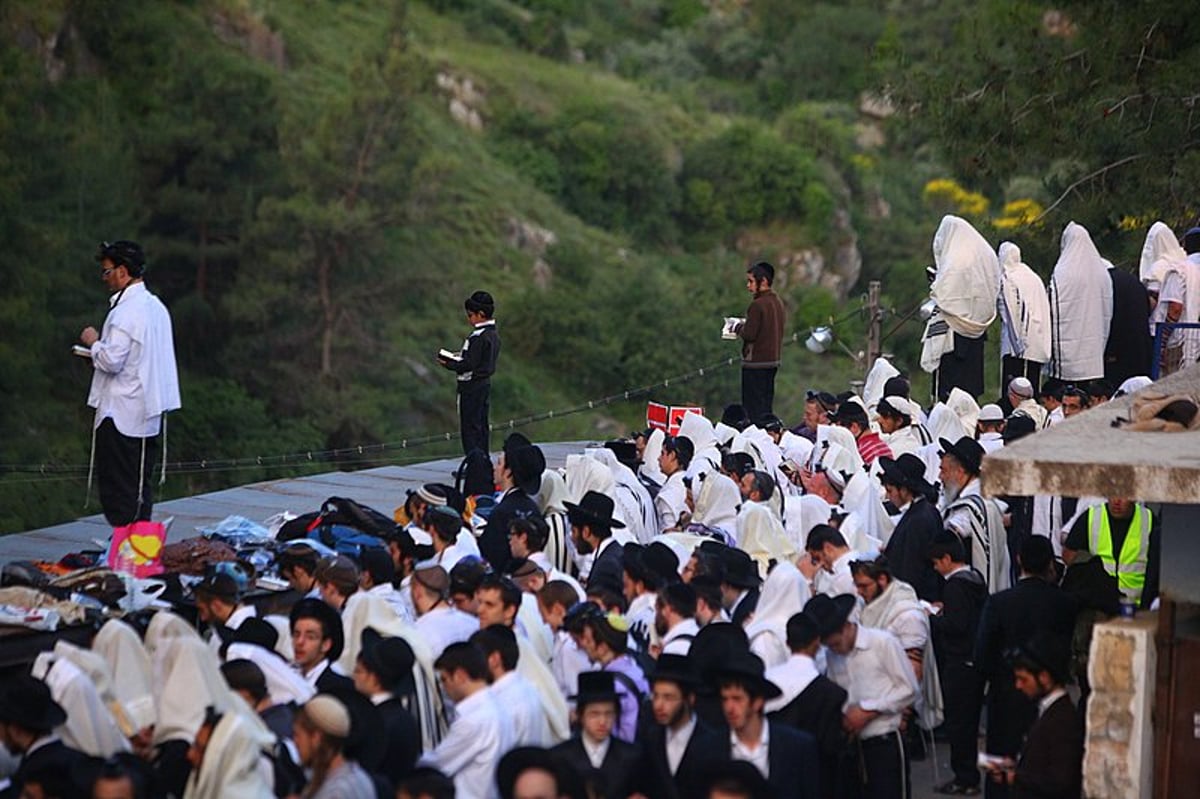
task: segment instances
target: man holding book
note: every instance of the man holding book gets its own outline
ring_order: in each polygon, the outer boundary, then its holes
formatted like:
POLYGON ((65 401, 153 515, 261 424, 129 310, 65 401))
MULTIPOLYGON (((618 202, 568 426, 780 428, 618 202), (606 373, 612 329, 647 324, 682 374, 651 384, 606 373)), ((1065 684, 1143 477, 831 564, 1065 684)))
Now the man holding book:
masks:
POLYGON ((487 291, 475 291, 464 303, 467 320, 474 327, 457 355, 444 349, 439 352, 437 358, 441 366, 456 372, 461 438, 464 456, 477 449, 489 454, 488 418, 490 405, 490 380, 495 370, 500 350, 500 341, 494 318, 495 303, 492 296, 487 291))

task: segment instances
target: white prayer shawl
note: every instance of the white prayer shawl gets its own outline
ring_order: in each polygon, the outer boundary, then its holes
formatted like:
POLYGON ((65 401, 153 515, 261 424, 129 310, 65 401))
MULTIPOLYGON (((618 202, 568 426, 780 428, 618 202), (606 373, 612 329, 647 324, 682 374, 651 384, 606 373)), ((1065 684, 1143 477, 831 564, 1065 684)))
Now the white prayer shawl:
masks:
POLYGON ((954 348, 952 333, 975 339, 983 335, 995 317, 1000 286, 1000 270, 995 252, 983 237, 966 221, 949 214, 942 219, 933 241, 933 252, 937 273, 930 289, 930 295, 938 307, 928 321, 923 338, 921 365, 926 372, 937 371, 942 355, 954 348))
POLYGON ((663 484, 654 500, 657 518, 655 530, 655 535, 666 530, 677 529, 680 518, 687 510, 686 500, 687 496, 687 489, 684 483, 684 472, 680 470, 671 474, 663 484))
POLYGON ((1133 394, 1153 384, 1153 381, 1148 376, 1133 376, 1124 381, 1118 389, 1117 393, 1123 396, 1133 394))
POLYGON ((618 509, 614 514, 625 521, 631 534, 639 543, 648 544, 658 532, 657 517, 654 505, 654 500, 645 486, 633 471, 619 461, 612 449, 604 447, 590 447, 585 450, 585 454, 599 461, 609 469, 614 479, 614 503, 618 509))
POLYGON ((900 371, 885 358, 881 356, 876 358, 867 375, 863 389, 863 399, 870 417, 874 417, 879 401, 884 397, 884 388, 887 380, 900 375, 900 371))
POLYGON ((919 604, 919 599, 911 585, 901 581, 893 579, 889 587, 874 600, 863 607, 861 613, 861 623, 866 626, 891 631, 891 625, 902 613, 914 618, 920 618, 925 624, 925 636, 922 648, 923 655, 921 689, 917 697, 916 709, 925 729, 933 729, 944 721, 944 708, 942 691, 927 617, 919 604))
POLYGON ((154 726, 158 720, 153 694, 153 671, 150 657, 136 631, 123 621, 113 619, 105 623, 97 633, 92 643, 92 651, 101 656, 107 664, 112 678, 112 692, 115 699, 121 703, 132 728, 132 734, 154 726))
POLYGON ((679 435, 690 439, 694 446, 694 454, 685 474, 695 482, 701 473, 719 472, 722 458, 720 450, 717 445, 714 428, 710 420, 698 413, 688 413, 682 417, 679 435))
POLYGON ((192 639, 202 641, 198 632, 181 617, 171 612, 159 610, 151 619, 147 627, 144 639, 144 646, 152 662, 158 654, 158 649, 176 638, 192 639))
POLYGON ((865 473, 855 474, 847 484, 843 494, 842 505, 849 514, 842 522, 841 531, 851 549, 864 554, 880 552, 886 545, 896 525, 887 514, 878 491, 878 483, 865 473))
MULTIPOLYGON (((1158 283, 1160 289, 1165 288, 1170 276, 1181 282, 1184 290, 1183 307, 1179 321, 1194 321, 1200 310, 1200 286, 1193 286, 1196 280, 1189 281, 1188 256, 1178 242, 1175 235, 1167 225, 1157 220, 1149 230, 1143 246, 1139 268, 1140 279, 1145 284, 1158 283)), ((1170 342, 1174 347, 1193 338, 1179 330, 1173 332, 1170 342)), ((1151 335, 1155 333, 1155 322, 1165 320, 1165 306, 1161 312, 1157 309, 1151 320, 1151 335)), ((1185 363, 1195 362, 1195 354, 1189 360, 1185 352, 1185 363)), ((1194 344, 1188 349, 1198 349, 1194 344)))
POLYGON ((665 439, 665 433, 660 429, 653 429, 647 440, 643 453, 642 462, 639 468, 640 475, 655 484, 661 486, 667 477, 661 470, 658 460, 662 450, 662 445, 665 439))
MULTIPOLYGON (((46 683, 53 698, 67 713, 67 721, 56 730, 66 745, 93 757, 107 758, 117 753, 130 751, 130 744, 89 675, 56 647, 56 651, 39 653, 31 671, 32 675, 46 683)), ((73 647, 78 651, 89 655, 93 653, 73 647)))
POLYGON ((249 660, 259 667, 264 674, 268 694, 271 704, 276 705, 293 703, 301 706, 314 696, 316 692, 315 688, 273 650, 269 650, 254 644, 239 642, 229 643, 226 652, 226 662, 241 659, 249 660))
POLYGON ((565 480, 560 472, 554 469, 547 469, 543 473, 540 489, 535 499, 545 518, 549 527, 549 534, 544 551, 551 564, 560 571, 568 571, 573 554, 573 547, 570 541, 570 528, 564 503, 568 499, 565 480))
POLYGON ((1011 587, 1010 561, 1002 513, 995 500, 984 498, 979 492, 979 482, 977 477, 964 488, 959 496, 947 503, 943 515, 947 528, 951 529, 964 539, 964 546, 969 546, 971 565, 985 577, 990 595, 1011 587))
POLYGON ((815 495, 807 494, 794 497, 789 497, 787 521, 785 525, 788 529, 789 537, 792 541, 797 543, 797 552, 804 552, 808 535, 814 527, 820 524, 828 524, 832 514, 833 507, 825 500, 815 495))
POLYGON ((820 463, 828 470, 835 470, 851 476, 863 470, 863 461, 857 447, 857 443, 852 433, 844 427, 832 425, 820 425, 818 429, 817 444, 814 448, 814 454, 820 452, 820 463), (822 447, 823 442, 826 446, 822 447))
POLYGON ((806 438, 795 434, 789 430, 785 430, 780 439, 779 446, 784 459, 798 465, 804 464, 809 459, 814 446, 813 442, 806 438))
POLYGON ((738 433, 738 430, 722 422, 717 422, 714 426, 714 436, 719 446, 727 448, 738 433))
POLYGON ((78 668, 90 682, 112 718, 123 738, 130 738, 138 732, 125 707, 117 698, 113 688, 114 680, 109 664, 98 652, 80 647, 66 641, 57 641, 53 653, 56 659, 68 660, 78 668))
POLYGON ((785 532, 779 518, 765 503, 745 501, 742 505, 738 515, 738 529, 737 533, 738 547, 748 553, 758 564, 760 576, 766 576, 769 561, 773 559, 780 563, 794 561, 798 553, 785 532))
MULTIPOLYGON (((523 635, 516 635, 520 652, 517 666, 517 670, 538 692, 542 700, 542 708, 551 734, 551 745, 567 740, 571 734, 568 709, 565 695, 559 690, 555 677, 547 664, 541 660, 534 646, 523 635)), ((428 752, 432 747, 425 747, 428 752)))
POLYGON ((156 646, 153 657, 155 696, 158 709, 158 723, 154 730, 153 741, 155 745, 172 740, 183 740, 191 744, 204 719, 207 707, 212 706, 221 714, 237 710, 234 695, 221 675, 216 657, 205 643, 198 638, 178 637, 166 639, 156 646))
MULTIPOLYGON (((731 447, 731 452, 743 452, 751 456, 755 464, 755 469, 764 471, 774 479, 777 485, 787 480, 779 468, 783 461, 783 456, 781 450, 768 433, 752 424, 736 437, 731 447)), ((784 510, 783 501, 784 491, 773 491, 768 503, 778 517, 782 519, 784 510)))
POLYGON ((747 625, 746 632, 751 651, 762 659, 767 668, 785 663, 791 653, 787 643, 786 625, 789 619, 801 611, 811 593, 808 581, 791 562, 780 562, 771 571, 764 583, 751 623, 747 625))
POLYGON ((433 666, 434 654, 425 637, 414 624, 407 623, 398 616, 388 603, 380 598, 358 592, 348 599, 342 614, 345 645, 337 664, 344 674, 352 673, 361 644, 362 632, 371 627, 385 637, 401 637, 413 651, 415 661, 413 671, 416 698, 418 705, 416 712, 421 728, 423 748, 429 750, 436 746, 446 732, 441 695, 433 666))
POLYGON ((1052 324, 1052 350, 1048 370, 1049 375, 1068 381, 1102 378, 1104 374, 1104 353, 1113 312, 1113 289, 1106 265, 1085 228, 1071 221, 1063 231, 1060 257, 1052 275, 1049 296, 1052 324))
MULTIPOLYGON (((974 438, 980 411, 980 407, 974 398, 960 388, 956 387, 950 391, 945 404, 957 417, 962 427, 964 436, 974 438)), ((953 444, 958 438, 948 438, 953 444)))
MULTIPOLYGON (((1185 297, 1183 314, 1180 319, 1185 322, 1194 323, 1200 321, 1200 253, 1188 255, 1182 266, 1182 272, 1184 280, 1185 297)), ((1194 330, 1185 336, 1184 342, 1183 363, 1188 364, 1193 363, 1200 358, 1200 337, 1194 330)))
POLYGON ((271 751, 276 738, 262 722, 237 712, 226 712, 212 732, 200 768, 191 772, 182 799, 268 799, 273 796, 270 770, 263 767, 263 756, 271 751))
POLYGON ((1002 322, 1008 335, 1002 335, 1002 355, 1008 355, 1043 364, 1051 357, 1051 319, 1049 299, 1042 279, 1027 265, 1022 262, 1020 249, 1011 242, 1003 242, 999 249, 999 258, 1003 272, 1000 300, 1003 306, 1002 322), (1005 351, 1009 344, 1015 345, 1011 351, 1005 351))
POLYGON ((897 458, 906 453, 916 453, 921 447, 933 442, 932 436, 925 427, 915 422, 898 429, 890 434, 880 436, 893 452, 893 458, 897 458))
POLYGON ((739 486, 728 476, 718 472, 706 475, 696 496, 692 522, 725 532, 730 536, 735 536, 737 528, 737 512, 742 500, 739 486))
POLYGON ((515 623, 518 632, 527 638, 537 655, 545 664, 549 664, 553 655, 553 632, 546 624, 541 614, 536 596, 532 593, 522 592, 522 601, 519 607, 515 623))

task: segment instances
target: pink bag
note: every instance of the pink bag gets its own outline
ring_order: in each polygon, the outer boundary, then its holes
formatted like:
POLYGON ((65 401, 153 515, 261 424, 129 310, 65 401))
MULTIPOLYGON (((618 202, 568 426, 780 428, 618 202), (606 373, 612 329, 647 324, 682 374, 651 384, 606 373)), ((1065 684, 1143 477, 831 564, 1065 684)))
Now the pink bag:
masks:
POLYGON ((137 521, 130 525, 114 528, 107 560, 108 567, 115 571, 126 573, 138 578, 144 578, 158 575, 164 572, 161 557, 167 529, 161 522, 137 521))

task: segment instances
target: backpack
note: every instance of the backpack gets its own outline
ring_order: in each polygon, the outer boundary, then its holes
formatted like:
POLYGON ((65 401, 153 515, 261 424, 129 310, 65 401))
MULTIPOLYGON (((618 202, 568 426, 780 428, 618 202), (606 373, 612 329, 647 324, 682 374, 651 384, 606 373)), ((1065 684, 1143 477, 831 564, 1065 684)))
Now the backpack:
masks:
POLYGON ((311 537, 332 548, 344 551, 338 544, 344 539, 355 537, 359 538, 352 546, 369 545, 381 546, 383 540, 397 528, 395 521, 373 509, 350 499, 338 497, 330 497, 323 503, 320 512, 305 514, 284 524, 277 535, 277 540, 286 541, 302 538, 311 537))
POLYGON ((495 488, 493 481, 493 466, 490 458, 483 450, 475 449, 466 455, 455 472, 455 487, 464 497, 492 494, 495 488))

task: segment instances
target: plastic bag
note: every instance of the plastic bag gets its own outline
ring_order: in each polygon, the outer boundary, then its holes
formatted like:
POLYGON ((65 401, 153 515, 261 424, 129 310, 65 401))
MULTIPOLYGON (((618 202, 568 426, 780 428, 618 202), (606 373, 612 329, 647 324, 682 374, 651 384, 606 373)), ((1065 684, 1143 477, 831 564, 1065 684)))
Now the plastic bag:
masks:
POLYGON ((147 521, 138 521, 129 525, 114 528, 107 559, 107 566, 114 571, 121 572, 140 578, 157 576, 164 571, 161 557, 167 529, 163 523, 147 521))

